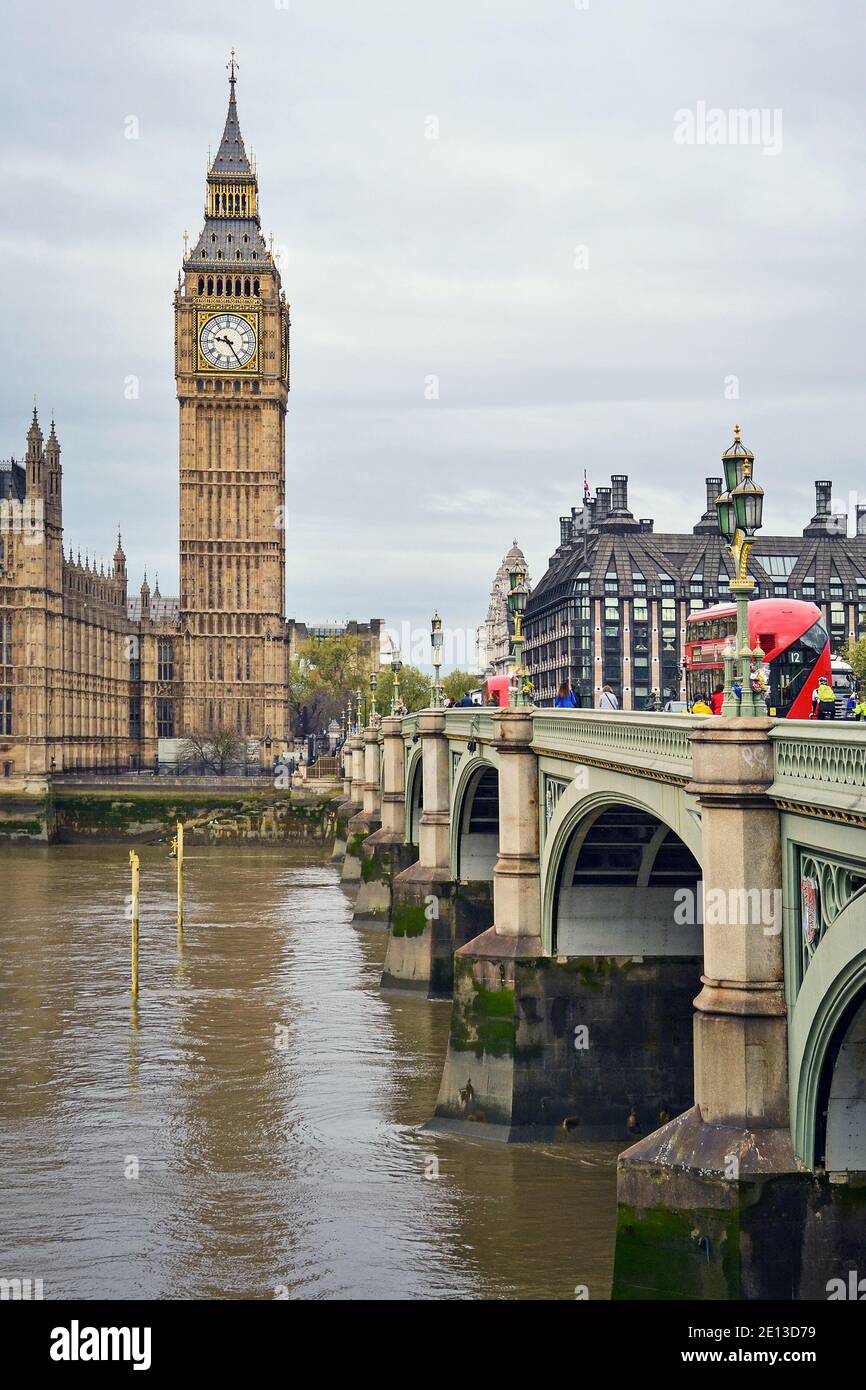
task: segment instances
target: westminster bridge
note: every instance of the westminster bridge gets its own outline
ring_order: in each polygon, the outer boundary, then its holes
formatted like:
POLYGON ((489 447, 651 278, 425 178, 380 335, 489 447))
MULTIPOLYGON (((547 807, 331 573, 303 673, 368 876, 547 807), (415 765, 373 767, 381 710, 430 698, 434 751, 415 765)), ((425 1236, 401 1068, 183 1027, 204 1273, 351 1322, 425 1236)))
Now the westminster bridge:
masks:
POLYGON ((336 849, 358 922, 381 922, 389 932, 382 986, 453 998, 450 1038, 433 1128, 509 1140, 618 1138, 630 1143, 618 1162, 619 1222, 614 1293, 619 1297, 826 1297, 826 1279, 866 1263, 866 730, 855 724, 482 707, 424 711, 358 732, 347 743, 345 836, 336 849))

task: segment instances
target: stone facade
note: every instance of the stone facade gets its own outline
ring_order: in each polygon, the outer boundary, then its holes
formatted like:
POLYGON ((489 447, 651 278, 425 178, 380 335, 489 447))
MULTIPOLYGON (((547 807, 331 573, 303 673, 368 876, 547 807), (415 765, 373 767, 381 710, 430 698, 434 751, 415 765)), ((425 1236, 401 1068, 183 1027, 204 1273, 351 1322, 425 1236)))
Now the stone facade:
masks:
POLYGON ((510 588, 509 569, 518 562, 528 569, 523 552, 515 539, 502 561, 493 580, 487 614, 484 624, 479 629, 479 665, 484 674, 490 676, 506 675, 511 671, 514 661, 513 642, 514 620, 508 609, 507 598, 510 588))

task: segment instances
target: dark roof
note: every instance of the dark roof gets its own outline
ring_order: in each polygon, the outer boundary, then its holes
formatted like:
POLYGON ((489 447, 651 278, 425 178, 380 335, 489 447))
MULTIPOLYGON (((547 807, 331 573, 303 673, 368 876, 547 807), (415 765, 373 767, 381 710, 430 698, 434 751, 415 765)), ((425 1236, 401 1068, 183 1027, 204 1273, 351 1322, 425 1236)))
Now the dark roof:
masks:
POLYGON ((189 268, 219 273, 231 270, 244 272, 261 271, 270 268, 271 258, 256 217, 227 218, 206 216, 204 226, 195 247, 186 263, 189 268), (252 259, 252 252, 257 252, 257 260, 252 259), (221 259, 217 257, 217 251, 222 253, 221 259), (201 255, 203 251, 207 252, 206 258, 201 255), (250 239, 244 243, 245 235, 250 239), (242 255, 238 261, 237 252, 242 255))
MULTIPOLYGON (((606 530, 587 532, 585 550, 582 538, 560 547, 543 577, 537 582, 527 606, 529 615, 572 594, 577 577, 587 571, 590 594, 602 596, 607 573, 616 573, 619 597, 631 597, 634 592, 634 573, 644 576, 648 592, 660 595, 664 576, 673 581, 678 595, 688 596, 688 587, 694 573, 702 574, 704 592, 717 592, 719 575, 733 577, 733 562, 718 534, 681 534, 632 531, 620 534, 606 530)), ((857 588, 858 580, 866 580, 866 536, 849 537, 827 534, 820 536, 756 536, 749 560, 749 571, 765 589, 785 580, 765 570, 761 557, 780 556, 798 557, 785 581, 796 589, 806 577, 814 578, 817 598, 829 599, 830 580, 838 578, 848 595, 857 588)))
POLYGON ((13 460, 6 462, 0 462, 0 499, 22 502, 26 499, 26 469, 13 460))
POLYGON ((224 131, 216 156, 211 166, 211 174, 233 174, 252 175, 252 168, 246 153, 240 129, 235 96, 235 79, 232 75, 230 79, 230 96, 224 131))

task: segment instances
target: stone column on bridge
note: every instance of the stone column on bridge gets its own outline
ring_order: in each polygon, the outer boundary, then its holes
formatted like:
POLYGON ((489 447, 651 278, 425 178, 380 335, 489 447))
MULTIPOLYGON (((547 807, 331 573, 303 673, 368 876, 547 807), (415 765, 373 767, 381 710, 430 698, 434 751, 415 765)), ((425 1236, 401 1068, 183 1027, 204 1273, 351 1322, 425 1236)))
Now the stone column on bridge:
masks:
POLYGON ((401 717, 391 716, 383 719, 376 733, 375 768, 371 756, 371 743, 367 744, 367 780, 365 786, 365 821, 374 811, 376 824, 360 846, 361 878, 353 916, 354 921, 387 925, 390 916, 393 877, 414 860, 415 848, 405 844, 404 746, 401 717), (381 759, 382 776, 381 807, 379 772, 381 759))
MULTIPOLYGON (((495 924, 456 951, 454 962, 454 991, 450 1040, 432 1129, 465 1129, 475 1134, 496 1132, 507 1138, 525 1137, 529 1110, 523 1101, 534 1080, 519 1054, 525 996, 533 1017, 537 1012, 537 975, 542 953, 539 836, 538 766, 532 746, 533 718, 531 709, 503 709, 494 716, 494 746, 499 756, 499 854, 494 870, 493 896, 495 924)), ((545 1043, 535 1036, 526 1054, 543 1051, 545 1043)))
POLYGON ((348 816, 346 828, 346 847, 341 877, 344 882, 357 883, 360 878, 360 860, 357 853, 359 845, 354 843, 353 821, 363 813, 364 805, 365 758, 363 733, 355 733, 350 739, 352 775, 350 801, 341 807, 342 814, 348 816))
POLYGON ((693 780, 687 789, 700 798, 702 829, 704 971, 695 1005, 695 1106, 620 1155, 618 1173, 619 1220, 613 1297, 625 1298, 791 1298, 792 1266, 800 1261, 788 1241, 800 1242, 805 1179, 798 1173, 790 1139, 781 898, 782 879, 780 813, 766 794, 774 777, 770 719, 709 720, 692 734, 693 780))
MULTIPOLYGON (((489 930, 497 936, 508 937, 510 954, 538 955, 541 936, 538 777, 537 759, 532 749, 533 721, 529 709, 501 710, 495 722, 494 746, 500 757, 500 809, 499 854, 494 870, 494 926, 489 930)), ((464 950, 477 949, 484 938, 478 938, 464 950)))
POLYGON ((423 809, 419 829, 418 861, 394 877, 391 927, 381 983, 383 987, 422 990, 434 996, 449 991, 452 965, 455 889, 450 862, 450 752, 444 711, 431 709, 417 714, 417 729, 422 742, 423 809))

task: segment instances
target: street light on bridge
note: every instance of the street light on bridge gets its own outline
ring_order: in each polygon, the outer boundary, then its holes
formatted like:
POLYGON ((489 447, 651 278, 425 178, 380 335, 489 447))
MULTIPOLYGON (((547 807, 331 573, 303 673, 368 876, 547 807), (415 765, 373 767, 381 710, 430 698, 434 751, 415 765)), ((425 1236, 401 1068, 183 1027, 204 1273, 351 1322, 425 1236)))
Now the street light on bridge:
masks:
POLYGON ((376 694, 378 682, 378 677, 376 671, 371 671, 369 680, 371 696, 371 718, 376 712, 376 694))
POLYGON ((765 655, 758 642, 754 650, 749 645, 748 605, 756 584, 748 573, 748 558, 756 531, 761 529, 764 491, 752 479, 754 455, 740 440, 740 427, 736 424, 734 442, 722 457, 726 489, 716 500, 719 530, 734 561, 736 573, 729 586, 736 603, 736 642, 727 641, 723 654, 725 666, 725 686, 722 713, 725 717, 764 715, 765 707, 762 692, 753 686, 754 663, 760 663, 765 655))
POLYGON ((523 649, 522 616, 526 609, 529 591, 526 583, 528 571, 525 565, 518 561, 508 570, 510 588, 507 599, 509 609, 514 619, 513 643, 514 651, 514 665, 509 691, 509 703, 513 706, 523 706, 528 704, 526 674, 522 666, 523 649))
POLYGON ((437 709, 442 707, 442 693, 440 683, 440 672, 442 656, 443 635, 442 628, 442 620, 437 609, 434 613, 431 622, 431 635, 432 657, 434 668, 434 679, 432 687, 432 708, 437 709))
POLYGON ((399 659, 398 653, 398 649, 395 648, 391 662, 391 669, 393 676, 391 711, 392 716, 400 714, 400 696, 399 673, 402 668, 402 663, 399 659))

